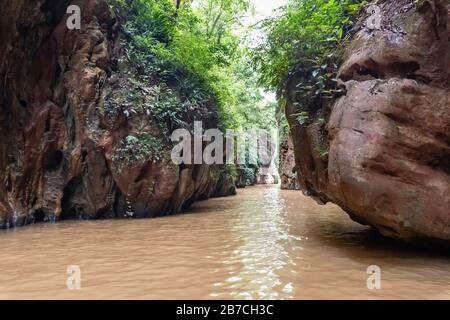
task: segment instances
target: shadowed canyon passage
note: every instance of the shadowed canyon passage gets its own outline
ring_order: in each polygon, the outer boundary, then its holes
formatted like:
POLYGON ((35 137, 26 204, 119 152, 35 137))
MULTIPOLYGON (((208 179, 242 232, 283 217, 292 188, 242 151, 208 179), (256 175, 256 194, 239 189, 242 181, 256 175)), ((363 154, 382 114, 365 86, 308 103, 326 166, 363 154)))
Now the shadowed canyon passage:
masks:
POLYGON ((369 229, 353 222, 335 205, 320 206, 298 192, 280 190, 277 186, 248 188, 241 191, 237 197, 217 198, 197 203, 185 214, 154 219, 65 222, 54 224, 41 224, 0 233, 0 242, 9 244, 3 246, 0 264, 0 298, 54 298, 73 299, 82 298, 129 299, 133 298, 233 299, 374 298, 428 298, 445 299, 450 297, 450 256, 404 248, 382 239, 369 229), (366 270, 369 265, 378 265, 381 269, 381 290, 368 290, 366 286, 367 277, 366 270), (68 265, 78 265, 81 270, 81 290, 68 290, 66 286, 68 265))
POLYGON ((450 237, 450 0, 371 0, 379 9, 380 27, 372 28, 366 22, 369 17, 362 1, 289 0, 282 15, 269 18, 267 28, 268 41, 255 49, 233 32, 242 13, 252 11, 247 0, 229 0, 239 6, 223 10, 212 0, 201 0, 202 6, 191 6, 192 1, 152 0, 36 0, 32 7, 25 1, 0 0, 0 137, 0 230, 1 255, 0 298, 43 298, 284 299, 307 298, 450 298, 450 258, 448 249, 442 253, 415 249, 387 239, 392 238, 407 242, 449 245, 450 237), (180 128, 190 129, 200 119, 204 129, 249 128, 279 128, 282 140, 279 173, 282 188, 303 190, 285 191, 276 186, 241 188, 259 183, 275 182, 278 175, 269 178, 260 165, 174 164, 170 156, 174 146, 170 134, 180 128), (67 28, 66 5, 80 6, 81 30, 67 28), (67 290, 68 266, 81 267, 81 290, 67 290), (368 266, 381 267, 381 290, 367 289, 368 266), (272 102, 261 89, 279 93, 272 102), (223 19, 218 29, 215 19, 223 19), (130 219, 160 217, 154 220, 130 219))

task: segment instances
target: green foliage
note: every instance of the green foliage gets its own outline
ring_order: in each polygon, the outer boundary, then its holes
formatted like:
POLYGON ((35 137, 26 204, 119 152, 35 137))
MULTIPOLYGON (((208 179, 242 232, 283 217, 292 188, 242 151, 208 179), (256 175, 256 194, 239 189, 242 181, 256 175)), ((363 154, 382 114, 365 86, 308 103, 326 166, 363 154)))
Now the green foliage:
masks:
POLYGON ((224 166, 225 170, 224 173, 223 173, 227 179, 227 182, 230 184, 234 184, 238 175, 237 170, 235 165, 226 165, 224 166))
POLYGON ((118 11, 125 16, 124 29, 138 41, 147 42, 147 40, 152 39, 164 43, 169 43, 175 32, 175 24, 172 22, 176 15, 176 9, 171 0, 109 0, 110 6, 118 11))
POLYGON ((250 185, 254 182, 256 178, 256 174, 257 168, 256 168, 253 166, 247 166, 241 168, 243 177, 244 179, 245 185, 250 185))
POLYGON ((163 83, 156 84, 150 88, 138 78, 130 78, 121 80, 120 86, 113 88, 104 99, 103 107, 99 111, 108 117, 114 117, 121 114, 130 119, 136 117, 140 120, 142 129, 143 130, 151 124, 158 127, 163 136, 169 136, 169 133, 177 128, 186 127, 190 112, 195 112, 196 104, 188 100, 182 101, 174 91, 163 83))
POLYGON ((310 119, 309 118, 309 114, 306 112, 299 112, 301 113, 294 114, 294 115, 296 119, 299 124, 303 125, 307 124, 310 119))
POLYGON ((241 49, 240 58, 235 61, 232 66, 232 72, 233 82, 230 87, 233 95, 236 97, 235 106, 233 110, 236 123, 240 128, 247 129, 255 128, 268 129, 276 127, 276 121, 275 117, 276 109, 276 102, 267 100, 261 87, 258 83, 258 75, 253 68, 247 50, 241 49))
MULTIPOLYGON (((121 19, 126 38, 124 42, 124 55, 119 61, 120 70, 119 81, 105 98, 101 111, 108 116, 122 115, 133 120, 134 126, 140 127, 135 135, 129 136, 122 141, 113 158, 121 166, 132 166, 149 158, 157 160, 162 157, 161 151, 168 142, 153 137, 147 133, 157 125, 162 136, 170 136, 171 131, 180 127, 188 127, 195 119, 199 120, 205 109, 212 110, 211 105, 216 105, 219 110, 220 124, 222 128, 268 128, 274 126, 275 104, 266 102, 258 82, 258 78, 249 61, 248 54, 234 30, 240 24, 244 14, 250 7, 248 0, 198 0, 194 9, 187 0, 178 10, 171 0, 110 0, 111 7, 121 19)), ((235 180, 238 174, 234 165, 221 168, 227 179, 235 180)), ((244 167, 249 181, 254 179, 256 167, 244 167)))
POLYGON ((126 167, 131 167, 141 162, 150 160, 157 161, 161 160, 163 156, 162 149, 163 151, 163 145, 161 140, 148 134, 144 134, 146 135, 138 136, 130 135, 122 140, 118 149, 117 148, 113 157, 113 161, 118 164, 119 171, 126 167))
POLYGON ((218 105, 221 128, 245 128, 256 127, 265 128, 274 127, 275 104, 267 102, 258 83, 258 75, 252 67, 248 52, 234 30, 242 26, 242 19, 251 7, 249 0, 198 0, 193 8, 188 0, 177 10, 172 0, 110 0, 111 6, 123 16, 125 32, 127 36, 124 59, 119 62, 132 71, 129 75, 137 85, 125 85, 115 93, 106 109, 115 110, 122 107, 122 112, 133 114, 149 114, 164 123, 170 129, 187 125, 190 116, 202 107, 213 104, 218 105), (149 95, 141 89, 148 82, 156 82, 152 79, 157 79, 158 83, 150 93, 153 101, 138 95, 149 95), (128 105, 136 105, 129 111, 128 105))
POLYGON ((227 66, 232 64, 232 59, 236 56, 236 52, 240 44, 240 39, 233 34, 233 29, 237 26, 241 26, 243 16, 250 8, 250 0, 198 0, 197 4, 200 16, 204 17, 201 31, 211 45, 211 49, 220 65, 227 66))
POLYGON ((324 94, 329 95, 334 93, 329 87, 330 82, 334 80, 338 65, 339 53, 336 52, 352 24, 352 16, 362 7, 362 1, 352 0, 289 0, 288 4, 282 8, 278 16, 264 21, 263 28, 268 34, 267 41, 260 45, 254 51, 254 63, 261 74, 260 83, 268 88, 275 90, 281 90, 289 76, 298 71, 303 73, 305 80, 299 87, 300 91, 316 96, 324 94))
MULTIPOLYGON (((218 1, 214 0, 202 1, 199 9, 193 9, 186 0, 178 10, 171 0, 110 0, 113 7, 125 17, 124 29, 127 36, 127 42, 125 52, 126 59, 125 63, 144 81, 150 81, 155 78, 167 84, 160 98, 167 97, 166 105, 174 104, 184 106, 180 110, 194 110, 206 105, 214 104, 218 106, 222 127, 232 126, 234 122, 232 112, 228 112, 229 106, 235 103, 230 88, 229 65, 239 44, 239 38, 232 33, 233 18, 248 7, 248 0, 228 0, 218 1), (166 89, 172 87, 177 87, 179 103, 175 103, 170 91, 166 89), (224 11, 220 13, 215 6, 223 2, 224 11), (201 9, 210 7, 215 10, 201 9), (214 25, 210 25, 210 21, 215 21, 214 25)), ((178 118, 178 112, 173 115, 178 118)), ((179 119, 172 121, 177 123, 179 119)))

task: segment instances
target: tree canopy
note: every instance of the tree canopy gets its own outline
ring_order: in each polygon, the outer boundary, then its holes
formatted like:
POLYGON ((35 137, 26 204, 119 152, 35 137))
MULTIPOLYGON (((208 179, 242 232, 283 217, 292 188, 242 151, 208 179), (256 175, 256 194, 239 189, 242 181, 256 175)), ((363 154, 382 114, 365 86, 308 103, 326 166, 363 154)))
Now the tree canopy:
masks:
POLYGON ((338 65, 337 51, 352 24, 352 17, 365 2, 357 0, 290 0, 271 17, 254 26, 267 36, 255 49, 242 35, 245 18, 252 14, 252 1, 245 0, 110 0, 111 6, 126 16, 124 27, 127 36, 126 57, 142 81, 156 77, 167 84, 176 83, 183 97, 174 97, 165 86, 160 86, 159 113, 175 118, 174 124, 179 127, 182 116, 178 113, 193 109, 207 102, 217 104, 222 128, 275 127, 275 102, 266 100, 263 90, 275 92, 282 90, 287 78, 298 70, 306 70, 308 80, 299 87, 304 93, 311 96, 334 94, 328 84, 334 80, 338 65))

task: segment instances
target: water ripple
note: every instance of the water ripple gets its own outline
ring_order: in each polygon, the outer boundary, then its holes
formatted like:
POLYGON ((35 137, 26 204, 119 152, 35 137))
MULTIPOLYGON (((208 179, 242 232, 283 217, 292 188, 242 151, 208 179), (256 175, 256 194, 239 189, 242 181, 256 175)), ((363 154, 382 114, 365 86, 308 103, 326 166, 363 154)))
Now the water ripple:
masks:
POLYGON ((281 299, 404 298, 450 298, 450 261, 448 256, 410 250, 387 244, 366 228, 350 221, 340 209, 332 205, 322 206, 294 191, 281 191, 275 187, 258 187, 242 190, 237 197, 213 199, 198 203, 186 214, 158 219, 72 222, 49 225, 37 225, 0 233, 1 252, 0 267, 0 298, 61 299, 257 299, 281 299), (374 291, 366 289, 367 267, 374 263, 382 268, 382 290, 374 291), (68 265, 79 265, 82 273, 82 290, 74 291, 66 289, 68 265))

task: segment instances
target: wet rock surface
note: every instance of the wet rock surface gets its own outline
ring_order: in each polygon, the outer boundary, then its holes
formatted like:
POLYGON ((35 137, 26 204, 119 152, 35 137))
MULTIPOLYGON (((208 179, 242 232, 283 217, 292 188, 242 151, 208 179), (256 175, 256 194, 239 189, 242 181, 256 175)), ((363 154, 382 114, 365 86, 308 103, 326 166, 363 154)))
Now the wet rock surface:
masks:
MULTIPOLYGON (((111 13, 105 0, 80 1, 59 1, 43 0, 30 2, 6 0, 0 3, 2 18, 0 22, 0 131, 2 138, 0 145, 0 227, 7 228, 36 222, 78 218, 149 217, 178 212, 198 200, 218 195, 223 196, 235 193, 234 185, 225 178, 220 168, 204 165, 173 166, 169 156, 158 159, 142 159, 124 168, 117 163, 117 152, 124 139, 142 129, 138 127, 136 118, 119 115, 111 118, 98 111, 105 94, 113 89, 114 76, 117 71, 117 59, 120 49, 120 25, 111 13), (69 4, 80 5, 82 14, 82 30, 71 30, 66 27, 66 10, 69 4)), ((213 104, 200 109, 201 117, 208 126, 217 126, 217 110, 213 104)), ((163 135, 151 125, 146 130, 155 135, 163 135)))
POLYGON ((450 242, 450 22, 449 14, 450 5, 449 1, 423 1, 402 0, 398 1, 378 1, 382 20, 380 29, 369 29, 365 24, 367 17, 361 17, 355 28, 355 33, 347 49, 337 78, 347 93, 330 105, 322 105, 319 110, 313 110, 310 115, 313 120, 307 127, 294 123, 291 116, 295 111, 294 103, 300 100, 295 94, 295 86, 301 79, 301 75, 294 75, 288 83, 286 97, 288 102, 286 113, 291 125, 300 184, 303 191, 323 203, 330 201, 339 205, 356 221, 373 226, 387 237, 418 242, 427 241, 450 242))
POLYGON ((295 158, 294 147, 291 136, 288 133, 284 138, 280 146, 280 158, 279 173, 280 177, 281 189, 286 190, 299 190, 300 188, 298 181, 297 169, 296 167, 295 158))

